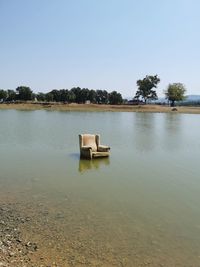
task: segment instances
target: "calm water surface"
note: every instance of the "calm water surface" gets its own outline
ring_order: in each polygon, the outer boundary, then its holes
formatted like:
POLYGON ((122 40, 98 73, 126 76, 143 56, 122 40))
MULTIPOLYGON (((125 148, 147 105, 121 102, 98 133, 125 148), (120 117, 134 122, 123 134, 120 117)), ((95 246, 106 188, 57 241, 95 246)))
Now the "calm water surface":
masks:
POLYGON ((31 225, 24 226, 25 236, 30 237, 44 246, 46 254, 63 266, 200 266, 200 115, 106 112, 65 112, 0 110, 0 193, 3 200, 17 202, 21 212, 32 218, 31 225), (111 146, 111 158, 89 161, 79 159, 78 133, 99 133, 101 137, 101 143, 111 146))

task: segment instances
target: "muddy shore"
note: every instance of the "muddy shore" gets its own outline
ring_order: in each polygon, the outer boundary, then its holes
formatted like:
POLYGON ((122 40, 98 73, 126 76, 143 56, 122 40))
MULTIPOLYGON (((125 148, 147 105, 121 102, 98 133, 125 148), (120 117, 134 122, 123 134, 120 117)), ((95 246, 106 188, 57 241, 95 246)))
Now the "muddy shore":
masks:
POLYGON ((99 235, 95 227, 100 228, 92 221, 88 221, 80 215, 80 220, 79 224, 73 215, 80 212, 77 207, 70 207, 63 213, 49 207, 41 201, 37 201, 33 204, 32 200, 26 202, 14 199, 11 202, 7 201, 0 204, 0 267, 68 267, 79 266, 106 266, 110 267, 119 266, 131 266, 128 259, 122 258, 117 251, 114 252, 112 248, 108 245, 104 238, 99 235), (68 233, 67 235, 63 235, 64 230, 66 234, 66 228, 68 233))
MULTIPOLYGON (((0 266, 4 267, 25 266, 32 266, 31 254, 37 251, 38 248, 36 243, 29 241, 25 240, 22 236, 22 231, 21 233, 20 227, 24 224, 28 223, 30 220, 30 218, 20 216, 16 210, 16 205, 12 204, 1 204, 0 207, 0 266)), ((33 266, 39 266, 38 264, 33 266)))
POLYGON ((174 108, 174 109, 168 106, 164 105, 109 105, 87 104, 64 104, 50 103, 46 103, 40 104, 42 103, 21 103, 15 104, 17 103, 5 104, 0 104, 0 109, 6 109, 29 110, 46 110, 69 111, 89 111, 94 112, 99 111, 128 112, 143 112, 164 113, 177 113, 196 114, 200 114, 200 107, 182 107, 184 106, 174 108))
POLYGON ((80 201, 74 202, 70 196, 62 197, 65 202, 65 209, 58 211, 59 202, 53 206, 46 197, 42 197, 34 195, 24 199, 24 194, 20 197, 3 197, 0 201, 0 267, 74 267, 129 267, 134 266, 143 267, 147 266, 156 267, 161 267, 174 266, 178 267, 189 266, 193 267, 197 266, 198 259, 192 263, 188 264, 191 260, 186 252, 183 246, 177 247, 172 243, 170 247, 171 238, 165 236, 165 232, 160 229, 161 237, 157 236, 155 241, 155 235, 149 236, 148 231, 144 231, 142 225, 138 225, 135 220, 132 226, 126 223, 126 216, 121 218, 124 223, 123 229, 120 223, 108 216, 100 216, 91 212, 90 207, 84 206, 84 212, 82 212, 80 201), (134 226, 135 231, 129 236, 127 229, 134 226), (159 238, 163 239, 164 234, 166 244, 162 244, 159 238), (182 264, 186 261, 185 265, 182 264))

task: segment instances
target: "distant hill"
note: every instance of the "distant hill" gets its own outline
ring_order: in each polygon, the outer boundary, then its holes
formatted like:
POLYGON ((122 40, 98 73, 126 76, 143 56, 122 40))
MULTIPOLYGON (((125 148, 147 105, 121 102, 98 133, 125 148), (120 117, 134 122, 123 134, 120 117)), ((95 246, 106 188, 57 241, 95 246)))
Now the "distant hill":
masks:
MULTIPOLYGON (((200 95, 187 95, 184 101, 181 102, 200 102, 200 95)), ((167 104, 168 102, 166 98, 162 97, 160 98, 156 99, 158 100, 149 101, 152 103, 164 103, 162 104, 166 103, 167 104)), ((132 100, 134 98, 132 97, 127 97, 126 99, 128 100, 132 100)))
POLYGON ((184 103, 185 101, 189 102, 195 102, 200 101, 200 95, 187 95, 185 100, 184 99, 184 103))
MULTIPOLYGON (((181 102, 200 102, 200 95, 187 95, 184 101, 181 102)), ((157 98, 159 99, 154 102, 156 103, 168 103, 167 99, 165 98, 157 98)))

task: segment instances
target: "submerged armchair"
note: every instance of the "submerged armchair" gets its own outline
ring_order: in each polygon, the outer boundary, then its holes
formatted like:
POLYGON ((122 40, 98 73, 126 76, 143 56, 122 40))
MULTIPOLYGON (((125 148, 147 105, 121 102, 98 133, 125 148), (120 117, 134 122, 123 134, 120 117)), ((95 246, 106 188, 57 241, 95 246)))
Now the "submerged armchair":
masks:
POLYGON ((109 153, 110 147, 102 145, 100 145, 100 136, 96 134, 83 134, 79 135, 80 154, 81 157, 91 159, 97 157, 108 157, 109 155, 109 153))

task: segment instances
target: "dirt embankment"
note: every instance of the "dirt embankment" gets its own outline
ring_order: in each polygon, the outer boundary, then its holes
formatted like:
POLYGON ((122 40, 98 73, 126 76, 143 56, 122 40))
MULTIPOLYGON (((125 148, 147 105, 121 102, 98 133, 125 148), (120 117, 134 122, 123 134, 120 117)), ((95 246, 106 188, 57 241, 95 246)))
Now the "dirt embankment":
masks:
POLYGON ((42 110, 40 109, 47 110, 68 111, 89 111, 93 112, 100 111, 109 111, 130 112, 144 112, 165 113, 171 113, 169 112, 176 113, 196 114, 200 114, 200 107, 180 107, 172 108, 168 106, 156 105, 109 105, 87 104, 74 104, 76 103, 70 104, 48 103, 39 103, 35 102, 37 103, 22 103, 0 104, 0 109, 7 109, 28 110, 42 110))

